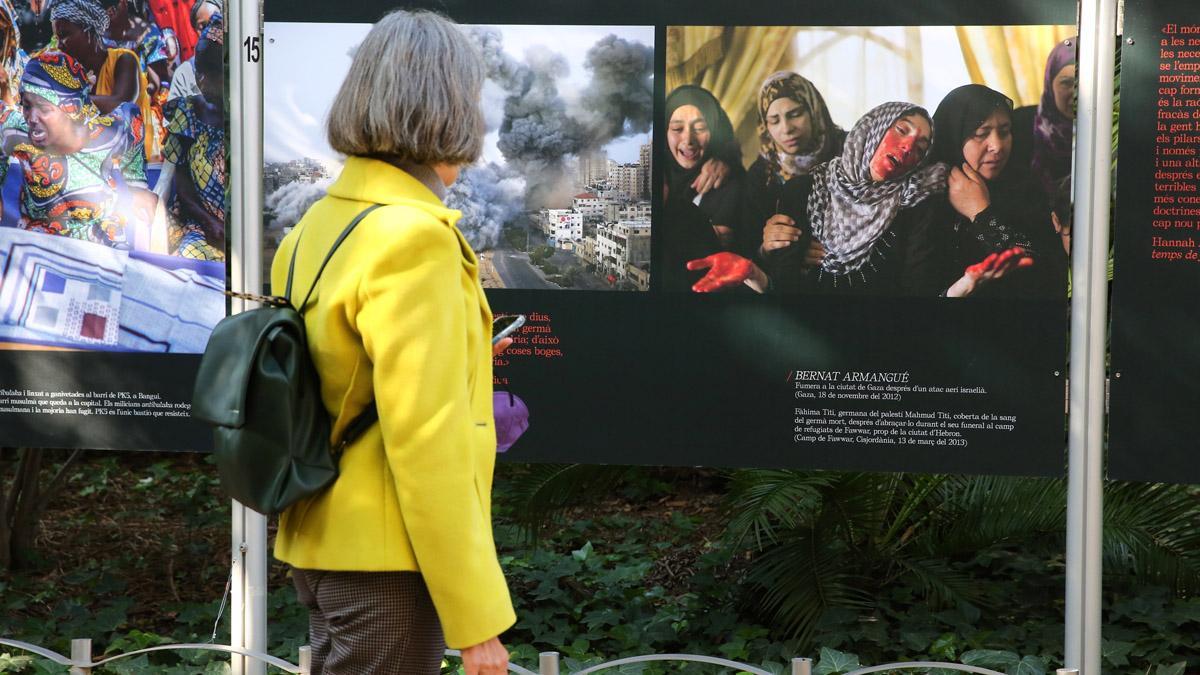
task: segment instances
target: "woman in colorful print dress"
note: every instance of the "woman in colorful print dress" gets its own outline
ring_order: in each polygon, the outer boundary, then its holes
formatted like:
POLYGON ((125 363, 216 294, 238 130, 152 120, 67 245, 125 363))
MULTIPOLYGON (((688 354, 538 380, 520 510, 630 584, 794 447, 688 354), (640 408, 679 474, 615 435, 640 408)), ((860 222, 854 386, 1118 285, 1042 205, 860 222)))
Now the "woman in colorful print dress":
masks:
POLYGON ((196 48, 195 63, 200 94, 168 101, 165 110, 168 137, 164 147, 164 160, 177 166, 174 175, 174 192, 169 208, 171 223, 169 237, 171 253, 185 257, 208 260, 224 260, 224 233, 227 193, 223 92, 223 25, 218 16, 204 30, 196 48))
POLYGON ((19 160, 25 178, 20 201, 20 226, 25 229, 90 241, 121 249, 142 248, 140 240, 147 236, 153 196, 146 189, 140 120, 137 107, 125 103, 103 116, 90 100, 85 70, 65 53, 46 52, 28 62, 20 83, 20 110, 5 110, 0 117, 0 151, 19 160))

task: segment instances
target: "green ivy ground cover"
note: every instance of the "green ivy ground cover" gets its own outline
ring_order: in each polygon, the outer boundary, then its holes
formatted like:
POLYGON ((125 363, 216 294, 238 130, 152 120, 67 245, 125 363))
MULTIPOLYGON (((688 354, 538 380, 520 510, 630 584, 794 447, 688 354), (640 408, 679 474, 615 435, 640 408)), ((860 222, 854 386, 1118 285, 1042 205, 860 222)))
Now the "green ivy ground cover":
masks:
MULTIPOLYGON (((810 640, 803 643, 774 629, 747 582, 758 550, 746 540, 734 545, 728 535, 727 479, 717 473, 644 470, 627 475, 596 502, 567 511, 534 542, 514 512, 527 474, 519 467, 502 466, 497 482, 497 539, 521 620, 504 638, 516 662, 535 669, 539 650, 559 650, 566 673, 622 656, 676 651, 721 656, 783 674, 792 656, 814 657, 817 675, 837 675, 859 666, 905 660, 956 661, 1024 675, 1052 672, 1062 659, 1062 557, 1027 554, 1018 541, 946 562, 977 585, 974 603, 933 605, 916 583, 892 583, 872 599, 871 610, 834 609, 824 612, 810 640)), ((66 495, 48 514, 35 567, 19 573, 0 573, 0 634, 68 653, 70 637, 92 637, 97 653, 118 654, 157 644, 210 641, 228 572, 228 506, 216 490, 211 466, 194 456, 121 456, 96 453, 77 469, 66 495)), ((1200 601, 1158 585, 1105 593, 1105 672, 1180 675, 1200 668, 1200 601)), ((306 619, 280 566, 272 568, 270 653, 293 661, 305 639, 306 619)), ((182 674, 228 672, 219 655, 174 653, 122 661, 100 672, 182 674)), ((60 667, 0 648, 0 673, 63 673, 60 667)), ((668 672, 661 663, 612 672, 650 674, 668 672)), ((228 614, 217 624, 217 643, 228 642, 228 614)), ((713 673, 711 666, 668 671, 713 673)))

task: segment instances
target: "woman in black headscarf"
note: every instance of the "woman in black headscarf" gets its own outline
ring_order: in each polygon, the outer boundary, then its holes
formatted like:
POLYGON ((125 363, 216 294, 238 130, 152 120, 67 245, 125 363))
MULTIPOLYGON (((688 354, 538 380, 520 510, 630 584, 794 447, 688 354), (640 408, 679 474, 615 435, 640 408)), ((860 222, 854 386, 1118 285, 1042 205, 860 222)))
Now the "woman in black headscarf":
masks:
POLYGON ((713 94, 698 86, 684 85, 674 90, 666 100, 667 131, 663 135, 667 155, 663 204, 664 248, 661 265, 662 288, 668 290, 688 290, 701 275, 689 272, 685 266, 687 261, 734 248, 744 172, 738 146, 728 117, 713 94), (718 160, 729 168, 729 173, 719 186, 700 195, 693 186, 704 164, 711 159, 718 160))
POLYGON ((1053 227, 1050 206, 1038 186, 1028 175, 1009 166, 1012 148, 1012 101, 1004 95, 983 85, 969 84, 949 92, 933 115, 938 139, 934 146, 934 159, 950 166, 947 197, 942 206, 936 229, 944 260, 943 277, 952 290, 947 296, 968 295, 976 290, 972 279, 962 271, 984 258, 1018 247, 1031 262, 1030 269, 988 286, 987 296, 1062 296, 1065 290, 1066 259, 1053 227))
MULTIPOLYGON (((750 250, 771 251, 801 240, 805 234, 795 225, 804 219, 806 190, 798 189, 803 182, 796 179, 809 174, 819 165, 841 154, 846 132, 834 124, 823 97, 812 82, 794 72, 783 71, 772 74, 764 81, 758 100, 760 147, 759 156, 749 168, 745 185, 744 226, 750 250)), ((820 255, 820 248, 817 244, 811 255, 820 255)))

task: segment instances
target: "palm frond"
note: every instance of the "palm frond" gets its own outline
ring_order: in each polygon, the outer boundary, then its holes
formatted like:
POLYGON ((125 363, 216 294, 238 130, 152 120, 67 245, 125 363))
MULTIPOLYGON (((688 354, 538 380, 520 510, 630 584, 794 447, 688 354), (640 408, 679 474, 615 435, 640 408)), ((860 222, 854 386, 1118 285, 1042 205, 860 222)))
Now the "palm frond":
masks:
POLYGON ((947 560, 939 558, 927 558, 907 556, 899 556, 892 561, 901 571, 897 578, 907 576, 914 581, 925 599, 936 605, 948 605, 958 603, 965 603, 978 606, 983 600, 978 583, 968 574, 953 568, 947 560))
POLYGON ((561 521, 568 509, 586 504, 609 495, 631 473, 640 467, 572 464, 538 464, 528 466, 519 478, 508 486, 507 495, 513 521, 535 540, 545 528, 561 521))
POLYGON ((833 474, 779 470, 765 470, 753 469, 737 471, 733 475, 727 509, 731 514, 727 532, 735 545, 740 545, 747 536, 753 535, 756 548, 762 549, 765 543, 776 543, 777 532, 811 524, 823 501, 821 490, 828 487, 834 480, 833 474))
POLYGON ((1187 485, 1159 485, 1121 482, 1109 484, 1105 497, 1104 539, 1105 571, 1131 575, 1135 583, 1166 583, 1179 592, 1200 590, 1200 497, 1187 485))
POLYGON ((936 549, 945 554, 977 551, 992 546, 1010 543, 1056 542, 1057 549, 1061 549, 1066 523, 1066 484, 1063 480, 996 476, 951 477, 942 487, 938 498, 943 506, 942 520, 936 539, 936 549))
POLYGON ((760 589, 760 609, 769 616, 777 629, 807 645, 825 612, 836 607, 864 611, 873 607, 868 580, 854 572, 855 566, 847 563, 849 552, 821 539, 814 530, 790 532, 791 538, 770 550, 758 559, 747 578, 748 582, 760 589))

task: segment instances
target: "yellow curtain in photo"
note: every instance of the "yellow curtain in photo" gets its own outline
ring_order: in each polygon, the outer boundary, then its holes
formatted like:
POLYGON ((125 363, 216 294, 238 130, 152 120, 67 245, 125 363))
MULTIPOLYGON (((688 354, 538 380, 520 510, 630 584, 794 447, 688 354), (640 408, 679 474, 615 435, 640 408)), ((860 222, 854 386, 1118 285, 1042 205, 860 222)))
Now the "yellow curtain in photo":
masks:
POLYGON ((972 82, 985 85, 1002 92, 1012 98, 1016 106, 1036 105, 1041 97, 1046 59, 1056 44, 1077 34, 1077 27, 1073 25, 1051 26, 961 26, 956 28, 962 55, 972 82))
POLYGON ((708 67, 719 61, 724 51, 724 39, 726 28, 717 26, 669 26, 667 30, 666 53, 666 89, 668 93, 682 84, 697 84, 700 76, 708 67))
POLYGON ((744 146, 751 145, 757 134, 757 99, 760 86, 765 77, 787 65, 796 27, 669 27, 667 43, 667 92, 683 84, 698 84, 714 94, 729 117, 735 134, 744 146))

